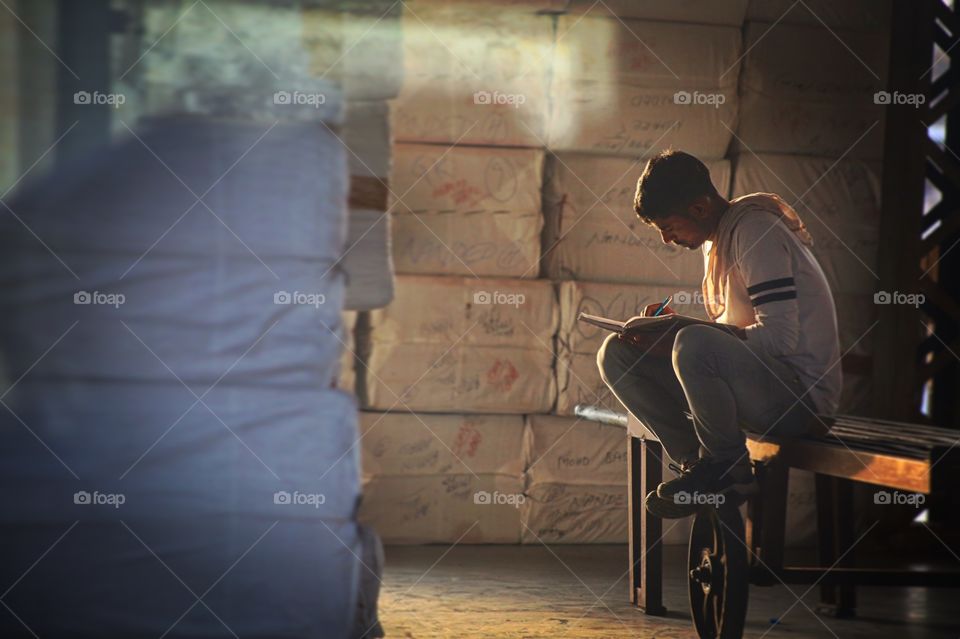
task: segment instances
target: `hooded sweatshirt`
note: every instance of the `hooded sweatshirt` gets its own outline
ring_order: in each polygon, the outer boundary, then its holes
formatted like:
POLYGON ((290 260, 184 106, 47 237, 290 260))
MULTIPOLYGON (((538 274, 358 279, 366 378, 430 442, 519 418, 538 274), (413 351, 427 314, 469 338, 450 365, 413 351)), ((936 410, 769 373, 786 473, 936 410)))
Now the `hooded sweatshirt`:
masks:
POLYGON ((703 289, 708 315, 715 321, 745 328, 747 347, 777 358, 795 370, 808 392, 810 405, 820 414, 836 413, 842 389, 841 358, 835 307, 828 282, 811 249, 813 241, 796 212, 777 195, 757 193, 735 199, 720 220, 715 240, 704 244, 705 275, 703 289))

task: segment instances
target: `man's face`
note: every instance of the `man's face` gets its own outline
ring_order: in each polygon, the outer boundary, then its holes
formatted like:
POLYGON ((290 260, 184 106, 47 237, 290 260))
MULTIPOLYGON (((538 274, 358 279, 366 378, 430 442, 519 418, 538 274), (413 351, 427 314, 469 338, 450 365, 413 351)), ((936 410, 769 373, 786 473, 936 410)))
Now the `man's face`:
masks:
POLYGON ((662 241, 666 244, 674 244, 692 250, 698 249, 708 238, 700 223, 693 216, 675 214, 655 220, 654 225, 661 234, 662 241))

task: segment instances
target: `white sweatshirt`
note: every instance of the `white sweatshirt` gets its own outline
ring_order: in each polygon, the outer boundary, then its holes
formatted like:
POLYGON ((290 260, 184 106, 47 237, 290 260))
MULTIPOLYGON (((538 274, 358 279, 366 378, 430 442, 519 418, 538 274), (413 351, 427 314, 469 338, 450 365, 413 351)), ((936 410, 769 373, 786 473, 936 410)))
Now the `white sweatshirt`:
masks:
MULTIPOLYGON (((809 392, 809 400, 819 414, 834 414, 838 408, 842 387, 842 376, 836 312, 828 282, 814 255, 776 216, 759 211, 746 212, 731 233, 732 245, 717 250, 728 250, 730 269, 725 287, 725 311, 716 321, 745 328, 749 347, 782 360, 794 369, 809 392)), ((711 247, 704 244, 705 263, 711 247)))

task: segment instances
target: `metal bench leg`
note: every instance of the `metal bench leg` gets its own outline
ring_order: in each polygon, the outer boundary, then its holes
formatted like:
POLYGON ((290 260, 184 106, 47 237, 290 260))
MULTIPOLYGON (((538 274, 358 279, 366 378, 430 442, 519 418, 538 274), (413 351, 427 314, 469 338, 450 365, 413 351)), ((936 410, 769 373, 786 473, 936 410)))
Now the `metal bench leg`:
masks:
MULTIPOLYGON (((816 489, 819 563, 824 568, 829 568, 836 562, 838 557, 844 556, 837 564, 838 567, 852 567, 854 563, 853 551, 845 553, 854 543, 853 500, 852 483, 847 480, 816 474, 816 489)), ((856 605, 855 586, 851 585, 821 585, 821 603, 817 611, 840 618, 854 616, 856 605)))
POLYGON ((638 439, 628 435, 628 515, 629 537, 630 581, 631 586, 630 601, 649 615, 663 616, 667 613, 662 603, 662 545, 660 541, 662 533, 662 521, 658 518, 649 516, 643 504, 645 495, 662 481, 662 448, 659 442, 638 439))

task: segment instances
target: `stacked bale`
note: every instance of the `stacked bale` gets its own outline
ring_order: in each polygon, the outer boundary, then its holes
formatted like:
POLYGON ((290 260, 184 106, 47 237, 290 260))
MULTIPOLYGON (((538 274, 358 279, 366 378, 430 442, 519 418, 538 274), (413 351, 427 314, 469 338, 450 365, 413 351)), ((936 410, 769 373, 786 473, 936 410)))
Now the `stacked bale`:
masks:
POLYGON ((360 417, 363 441, 364 509, 369 522, 393 543, 434 543, 443 542, 478 543, 518 543, 521 535, 520 510, 523 488, 521 453, 523 438, 523 417, 516 415, 472 415, 363 412, 360 417))
POLYGON ((365 494, 361 517, 376 524, 389 543, 442 542, 520 542, 521 530, 516 498, 521 497, 523 414, 550 412, 556 401, 553 343, 560 315, 552 283, 539 279, 542 179, 553 19, 516 4, 495 12, 478 4, 411 2, 404 6, 404 83, 391 108, 396 142, 390 179, 393 258, 398 273, 394 303, 361 319, 357 337, 364 357, 357 386, 367 418, 393 434, 393 442, 404 442, 414 437, 441 441, 454 452, 465 427, 486 452, 474 461, 459 453, 473 472, 458 464, 436 463, 412 470, 386 465, 378 455, 379 436, 363 437, 364 460, 379 460, 364 468, 365 494))
POLYGON ((395 146, 396 160, 391 182, 395 194, 391 206, 394 230, 393 255, 397 271, 404 274, 439 274, 490 277, 536 278, 539 272, 540 238, 543 221, 540 211, 543 170, 542 150, 487 147, 448 147, 436 145, 400 143, 395 146))
POLYGON ((364 385, 360 394, 365 408, 376 410, 407 410, 444 413, 455 409, 466 412, 499 413, 549 412, 555 401, 555 382, 552 375, 553 355, 551 344, 557 329, 558 315, 554 292, 549 282, 533 280, 481 279, 452 277, 404 276, 397 278, 397 298, 386 308, 371 312, 371 328, 365 344, 364 385))
POLYGON ((627 539, 626 501, 628 488, 625 481, 626 453, 626 438, 623 430, 567 417, 540 415, 531 415, 527 418, 524 449, 525 469, 525 499, 521 508, 523 523, 522 543, 621 543, 627 539))
MULTIPOLYGON (((224 631, 261 636, 347 636, 353 621, 360 552, 355 518, 359 487, 355 400, 330 386, 339 377, 345 285, 341 262, 347 230, 348 159, 338 137, 343 111, 342 90, 358 87, 357 72, 322 79, 302 47, 305 15, 286 7, 212 1, 184 12, 171 5, 150 7, 145 18, 150 49, 141 63, 142 122, 109 149, 31 185, 12 204, 31 229, 6 219, 2 236, 7 262, 0 333, 15 386, 5 395, 3 483, 23 487, 3 511, 7 556, 20 558, 3 567, 4 580, 18 585, 6 599, 19 616, 0 619, 6 635, 21 632, 20 617, 39 634, 102 634, 104 627, 128 637, 180 632, 211 636, 224 631), (311 104, 275 97, 297 91, 315 98, 311 104), (205 594, 199 607, 194 592, 205 594)), ((344 47, 326 55, 331 67, 344 47)))
POLYGON ((447 3, 434 1, 405 3, 403 18, 404 57, 404 83, 393 106, 397 140, 424 143, 470 145, 542 147, 547 134, 547 104, 554 33, 553 18, 536 14, 520 3, 494 11, 480 3, 447 3))
POLYGON ((738 27, 651 21, 590 14, 583 16, 568 15, 559 17, 557 46, 551 92, 550 148, 555 151, 583 151, 627 157, 645 156, 672 145, 706 159, 723 158, 732 134, 723 124, 735 121, 737 114, 736 92, 741 38, 738 27))

